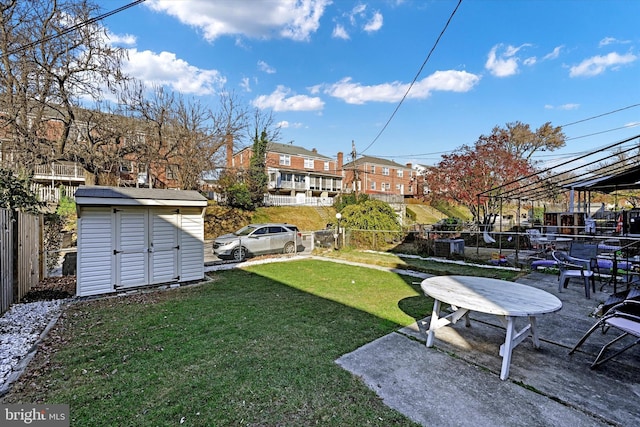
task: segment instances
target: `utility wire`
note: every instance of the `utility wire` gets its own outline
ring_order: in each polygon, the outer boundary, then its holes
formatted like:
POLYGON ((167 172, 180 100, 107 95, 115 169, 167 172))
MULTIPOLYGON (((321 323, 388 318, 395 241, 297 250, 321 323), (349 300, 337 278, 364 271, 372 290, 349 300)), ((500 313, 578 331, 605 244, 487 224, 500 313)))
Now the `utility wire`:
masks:
POLYGON ((406 98, 422 72, 426 64, 430 58, 449 25, 454 16, 462 2, 462 0, 459 0, 458 3, 448 19, 444 27, 441 31, 435 42, 421 66, 416 75, 404 94, 402 98, 399 102, 391 115, 385 124, 376 136, 372 141, 360 154, 362 154, 368 150, 379 138, 386 129, 398 111, 400 107, 406 98))
POLYGON ((146 1, 147 0, 137 0, 116 9, 98 16, 81 22, 65 29, 57 33, 29 43, 7 52, 0 56, 4 57, 18 53, 29 49, 40 44, 44 43, 89 25, 123 11, 146 1))
MULTIPOLYGON (((619 112, 628 109, 640 106, 640 104, 634 104, 632 105, 608 112, 587 118, 566 124, 560 126, 560 127, 565 128, 565 127, 580 123, 598 118, 611 114, 619 112)), ((576 138, 571 138, 574 139, 576 138)))
MULTIPOLYGON (((560 126, 562 128, 576 124, 588 121, 636 107, 640 106, 640 104, 635 104, 590 117, 566 124, 560 126)), ((375 156, 382 158, 406 158, 421 157, 442 154, 448 154, 457 150, 450 150, 448 151, 442 151, 429 153, 398 155, 381 155, 375 156)), ((576 136, 564 139, 566 141, 570 141, 615 131, 635 127, 635 126, 623 126, 589 134, 576 136)), ((548 154, 544 155, 536 155, 535 158, 548 157, 558 157, 554 154, 548 154)), ((571 156, 570 152, 563 157, 571 156)), ((584 152, 574 153, 575 154, 581 154, 584 152)))

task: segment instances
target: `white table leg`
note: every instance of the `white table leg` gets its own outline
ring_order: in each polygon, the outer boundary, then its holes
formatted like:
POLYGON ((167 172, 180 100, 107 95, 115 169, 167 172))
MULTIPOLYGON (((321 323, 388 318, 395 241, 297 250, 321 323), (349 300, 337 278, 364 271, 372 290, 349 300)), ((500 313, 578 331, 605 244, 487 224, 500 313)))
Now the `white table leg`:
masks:
POLYGON ((501 380, 506 380, 508 376, 511 358, 513 347, 513 342, 515 326, 515 318, 511 316, 506 316, 507 323, 506 330, 506 337, 505 341, 504 346, 501 350, 503 358, 500 377, 501 380))
POLYGON ((434 300, 433 308, 432 313, 429 330, 428 330, 426 343, 426 347, 432 347, 433 343, 434 335, 439 323, 439 315, 441 304, 440 300, 434 300))
POLYGON ((538 335, 537 326, 537 321, 535 316, 529 316, 529 320, 532 339, 534 346, 536 349, 540 348, 540 343, 538 335))

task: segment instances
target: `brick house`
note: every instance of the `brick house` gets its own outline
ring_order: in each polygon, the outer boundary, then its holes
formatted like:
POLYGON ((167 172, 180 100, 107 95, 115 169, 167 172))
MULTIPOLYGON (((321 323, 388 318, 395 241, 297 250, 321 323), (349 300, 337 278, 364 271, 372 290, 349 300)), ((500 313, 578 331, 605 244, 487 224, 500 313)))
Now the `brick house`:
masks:
MULTIPOLYGON (((105 164, 99 172, 102 184, 113 186, 163 188, 175 189, 179 188, 177 177, 178 164, 170 159, 156 160, 150 163, 142 161, 136 152, 125 154, 119 159, 115 158, 111 164, 105 164)), ((80 162, 73 161, 73 159, 57 159, 53 158, 33 166, 32 189, 38 196, 41 201, 54 203, 60 200, 61 191, 72 197, 79 185, 94 184, 92 175, 86 172, 80 162)), ((0 132, 0 166, 11 167, 17 163, 14 153, 13 134, 9 126, 5 126, 0 132)), ((44 118, 42 123, 44 139, 53 142, 60 138, 63 132, 63 122, 55 116, 55 111, 51 110, 51 115, 44 118)), ((101 149, 110 152, 116 151, 118 146, 126 146, 129 138, 141 139, 144 144, 146 137, 141 131, 130 137, 123 136, 115 137, 112 142, 103 145, 101 149)), ((78 141, 92 127, 92 123, 76 120, 72 125, 71 131, 72 135, 77 135, 78 141)))
POLYGON ((393 161, 369 156, 363 156, 344 165, 344 171, 345 191, 355 191, 371 195, 388 195, 401 196, 406 199, 415 195, 416 177, 416 171, 412 169, 412 164, 402 165, 393 161))
MULTIPOLYGON (((269 143, 266 155, 266 172, 268 176, 268 192, 270 196, 288 196, 294 199, 296 204, 304 204, 306 198, 322 198, 329 204, 331 199, 342 191, 342 169, 343 153, 338 153, 335 159, 319 153, 315 148, 311 150, 290 144, 274 143, 269 143)), ((228 160, 228 168, 239 170, 248 170, 253 151, 251 147, 247 147, 232 155, 228 160)))

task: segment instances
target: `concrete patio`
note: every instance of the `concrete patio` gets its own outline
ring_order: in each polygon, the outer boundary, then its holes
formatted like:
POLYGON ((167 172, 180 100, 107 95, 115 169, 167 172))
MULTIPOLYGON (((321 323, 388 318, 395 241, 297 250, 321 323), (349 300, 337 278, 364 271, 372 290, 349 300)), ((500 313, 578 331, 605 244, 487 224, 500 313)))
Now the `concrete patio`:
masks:
POLYGON ((517 281, 547 291, 559 297, 564 306, 559 312, 538 317, 538 328, 541 339, 541 349, 535 349, 528 338, 513 351, 509 378, 505 382, 499 379, 501 360, 497 351, 505 336, 505 330, 497 317, 473 313, 471 327, 466 329, 463 321, 437 330, 434 348, 425 348, 426 336, 413 325, 381 338, 339 358, 336 363, 359 377, 389 405, 424 426, 476 426, 492 425, 525 426, 640 426, 640 346, 635 347, 592 371, 590 365, 603 344, 615 336, 613 330, 606 334, 596 331, 576 354, 568 355, 569 350, 597 319, 591 315, 608 296, 607 288, 586 300, 582 284, 572 281, 562 293, 558 293, 557 276, 535 272, 517 281))

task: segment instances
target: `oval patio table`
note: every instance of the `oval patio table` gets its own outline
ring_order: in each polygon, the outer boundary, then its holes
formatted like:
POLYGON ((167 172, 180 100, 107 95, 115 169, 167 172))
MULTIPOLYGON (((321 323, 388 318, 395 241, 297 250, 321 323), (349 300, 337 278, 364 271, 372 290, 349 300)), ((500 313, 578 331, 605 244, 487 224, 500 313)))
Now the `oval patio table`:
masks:
POLYGON ((422 281, 421 286, 424 293, 435 300, 426 342, 426 347, 432 347, 435 330, 443 326, 455 323, 465 316, 466 326, 470 325, 468 315, 470 311, 480 312, 495 315, 503 319, 506 329, 505 343, 500 346, 500 354, 503 358, 500 379, 504 380, 508 377, 512 351, 515 347, 527 337, 530 330, 534 347, 539 349, 540 345, 536 328, 536 316, 556 312, 562 308, 562 302, 555 296, 545 291, 529 286, 512 282, 489 278, 469 276, 435 276, 422 281), (456 311, 440 318, 440 310, 443 302, 456 308, 456 311), (529 323, 520 330, 516 330, 515 321, 516 317, 528 317, 529 323))

